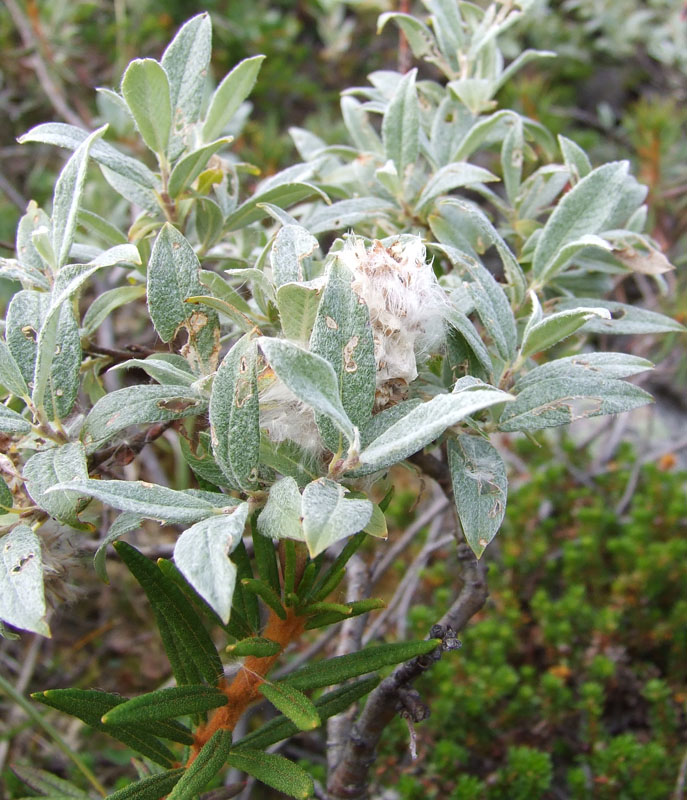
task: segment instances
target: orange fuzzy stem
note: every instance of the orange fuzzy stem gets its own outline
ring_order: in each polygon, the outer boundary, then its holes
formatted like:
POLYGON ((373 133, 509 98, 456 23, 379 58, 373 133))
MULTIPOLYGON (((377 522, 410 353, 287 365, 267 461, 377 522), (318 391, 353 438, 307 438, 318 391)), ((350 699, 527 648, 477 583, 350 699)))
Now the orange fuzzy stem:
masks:
POLYGON ((286 620, 280 619, 272 610, 262 636, 281 644, 281 651, 277 655, 259 658, 252 656, 246 658, 243 666, 228 686, 221 686, 228 699, 228 703, 215 711, 208 723, 196 731, 195 740, 187 765, 191 764, 205 744, 218 729, 232 730, 249 705, 260 697, 259 688, 265 677, 287 645, 299 637, 304 630, 305 618, 296 615, 289 608, 286 620))

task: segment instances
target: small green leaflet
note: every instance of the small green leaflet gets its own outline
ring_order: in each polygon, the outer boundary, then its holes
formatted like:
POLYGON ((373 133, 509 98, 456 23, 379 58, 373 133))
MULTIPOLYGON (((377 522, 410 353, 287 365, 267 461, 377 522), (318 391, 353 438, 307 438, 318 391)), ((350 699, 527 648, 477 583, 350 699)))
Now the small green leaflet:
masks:
POLYGON ((284 538, 303 541, 304 535, 301 523, 301 496, 296 479, 287 476, 275 482, 270 488, 268 499, 257 520, 258 531, 263 535, 275 539, 284 538))
POLYGON ((140 722, 163 720, 204 712, 228 704, 227 696, 218 688, 201 684, 165 688, 128 700, 117 705, 103 715, 101 720, 105 725, 134 724, 140 722))
POLYGON ((418 96, 415 82, 418 69, 412 69, 401 78, 385 112, 382 123, 382 135, 384 146, 385 156, 394 163, 399 177, 403 178, 407 167, 416 162, 419 150, 419 132, 420 128, 418 96))
MULTIPOLYGON (((232 750, 228 756, 228 763, 234 768, 246 772, 268 786, 291 797, 304 800, 312 795, 314 791, 313 780, 303 768, 282 756, 245 748, 238 750, 232 750)), ((174 800, 170 794, 170 800, 174 800)))
POLYGON ((210 103, 203 127, 203 137, 206 142, 221 135, 241 104, 251 92, 265 56, 259 55, 239 62, 224 78, 213 94, 210 103))
POLYGON ((290 224, 282 227, 277 234, 270 253, 270 259, 275 287, 279 287, 286 283, 303 281, 304 277, 302 265, 303 260, 312 254, 319 245, 317 239, 304 228, 300 226, 290 224))
POLYGON ((26 483, 26 490, 37 505, 57 520, 80 530, 92 530, 78 519, 78 512, 86 505, 84 498, 71 492, 47 492, 58 484, 74 480, 88 480, 88 473, 84 448, 80 442, 74 442, 35 453, 25 464, 23 472, 26 483))
POLYGON ((265 681, 260 686, 260 691, 269 701, 301 730, 313 730, 321 725, 321 720, 313 703, 303 693, 284 683, 272 683, 265 681))
POLYGON ((172 109, 170 95, 170 84, 166 73, 161 64, 153 59, 135 59, 128 66, 122 80, 121 88, 122 94, 130 110, 145 144, 160 158, 165 157, 170 136, 172 120, 172 109))
POLYGON ((249 503, 241 503, 231 513, 215 516, 198 522, 182 534, 176 542, 174 550, 174 561, 181 572, 191 585, 218 615, 226 626, 229 621, 237 571, 229 556, 240 541, 250 510, 249 503))

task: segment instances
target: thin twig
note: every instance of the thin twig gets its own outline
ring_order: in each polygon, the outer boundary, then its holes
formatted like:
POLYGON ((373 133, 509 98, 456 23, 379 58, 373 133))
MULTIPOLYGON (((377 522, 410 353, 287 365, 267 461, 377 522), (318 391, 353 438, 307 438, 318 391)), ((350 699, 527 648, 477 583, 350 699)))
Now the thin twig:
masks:
POLYGON ((685 787, 687 780, 687 751, 686 751, 681 762, 676 782, 672 800, 685 800, 685 787))
POLYGON ((443 651, 461 646, 455 636, 484 605, 488 595, 484 569, 467 545, 460 545, 458 554, 463 568, 464 584, 459 596, 437 626, 433 627, 430 636, 442 639, 442 646, 431 654, 414 659, 399 666, 370 695, 361 715, 353 726, 339 762, 330 775, 327 788, 329 797, 344 800, 368 800, 368 771, 375 758, 375 751, 384 730, 398 711, 412 721, 419 721, 427 717, 428 710, 412 687, 413 682, 439 659, 443 651))

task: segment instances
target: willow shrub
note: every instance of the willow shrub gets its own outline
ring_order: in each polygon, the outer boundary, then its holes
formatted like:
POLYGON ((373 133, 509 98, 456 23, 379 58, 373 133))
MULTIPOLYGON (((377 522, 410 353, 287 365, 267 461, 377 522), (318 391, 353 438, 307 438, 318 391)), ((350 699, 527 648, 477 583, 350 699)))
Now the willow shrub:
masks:
POLYGON ((682 329, 673 319, 601 298, 611 284, 634 270, 659 276, 669 266, 644 232, 646 192, 621 161, 593 167, 580 147, 511 109, 497 109, 496 92, 522 65, 553 54, 525 51, 506 68, 497 39, 526 9, 426 0, 428 21, 397 13, 383 15, 379 24, 396 23, 434 80, 387 70, 370 74, 370 85, 345 91, 340 106, 351 142, 332 146, 300 128, 291 131, 302 161, 244 191, 241 182, 256 169, 232 158, 231 147, 263 57, 242 60, 206 99, 211 50, 211 17, 199 14, 183 26, 160 59, 131 61, 117 91, 99 90, 110 118, 134 122, 136 140, 112 144, 106 124, 91 133, 60 123, 39 124, 20 139, 73 150, 56 183, 50 213, 31 203, 17 229, 16 258, 2 261, 2 274, 23 284, 8 306, 0 348, 0 377, 6 402, 0 406, 0 426, 5 442, 0 587, 0 618, 13 627, 49 636, 43 580, 42 530, 93 533, 106 507, 119 511, 94 560, 105 579, 105 550, 112 544, 149 597, 177 685, 132 699, 96 691, 54 688, 34 697, 110 734, 161 767, 121 796, 191 798, 228 763, 297 798, 312 792, 312 780, 301 767, 264 749, 298 730, 311 730, 364 695, 375 685, 374 670, 436 649, 437 640, 382 645, 303 667, 280 682, 265 677, 286 646, 311 629, 332 625, 380 606, 374 599, 343 605, 326 600, 345 575, 347 561, 366 536, 386 537, 384 511, 389 469, 426 448, 442 448, 449 466, 458 514, 468 544, 480 557, 500 527, 506 508, 507 470, 490 437, 497 432, 532 433, 584 417, 628 411, 651 401, 648 393, 623 379, 652 367, 648 360, 624 353, 582 350, 587 334, 649 334, 682 329), (100 478, 122 451, 132 456, 170 426, 179 433, 179 453, 197 476, 200 489, 175 489, 142 481, 100 478), (147 314, 161 344, 145 357, 120 358, 130 341, 109 353, 118 369, 151 379, 108 392, 101 377, 108 362, 96 341, 99 325, 134 302, 147 314), (182 527, 171 561, 153 562, 119 539, 147 519, 182 527), (263 695, 284 715, 236 742, 231 731, 249 704, 263 695), (222 629, 232 659, 245 659, 232 683, 203 620, 222 629), (354 679, 312 701, 306 692, 354 679), (94 280, 110 288, 93 298, 94 280))

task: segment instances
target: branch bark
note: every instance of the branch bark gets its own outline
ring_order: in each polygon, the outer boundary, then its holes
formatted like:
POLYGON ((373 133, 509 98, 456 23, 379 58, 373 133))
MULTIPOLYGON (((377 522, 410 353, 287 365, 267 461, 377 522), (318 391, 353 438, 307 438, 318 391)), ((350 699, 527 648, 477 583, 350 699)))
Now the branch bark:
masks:
POLYGON ((457 649, 460 645, 455 636, 484 605, 488 596, 485 566, 478 561, 467 545, 459 545, 458 556, 463 568, 463 587, 456 601, 432 630, 430 636, 442 639, 442 646, 433 653, 402 664, 371 693, 359 718, 352 727, 339 762, 330 774, 327 790, 331 800, 368 800, 368 770, 375 759, 377 746, 385 728, 399 711, 410 723, 421 721, 429 715, 429 711, 412 685, 415 680, 432 666, 446 650, 457 649))

